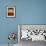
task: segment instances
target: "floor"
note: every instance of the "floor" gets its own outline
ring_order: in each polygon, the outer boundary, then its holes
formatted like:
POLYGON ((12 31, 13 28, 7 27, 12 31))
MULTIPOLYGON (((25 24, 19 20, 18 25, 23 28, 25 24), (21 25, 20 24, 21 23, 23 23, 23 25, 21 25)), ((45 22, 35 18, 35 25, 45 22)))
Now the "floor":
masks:
MULTIPOLYGON (((46 42, 44 41, 36 41, 32 42, 31 40, 25 41, 26 40, 21 40, 19 44, 20 45, 16 44, 13 46, 46 46, 46 42)), ((8 44, 0 44, 0 46, 8 46, 8 44)), ((11 46, 11 45, 10 44, 10 46, 11 46)))
MULTIPOLYGON (((0 46, 8 46, 8 44, 0 44, 0 46)), ((12 46, 18 46, 18 44, 14 44, 16 45, 9 45, 12 46)))
POLYGON ((46 46, 46 42, 44 41, 34 41, 32 42, 31 40, 25 41, 26 40, 21 40, 20 45, 21 46, 46 46))

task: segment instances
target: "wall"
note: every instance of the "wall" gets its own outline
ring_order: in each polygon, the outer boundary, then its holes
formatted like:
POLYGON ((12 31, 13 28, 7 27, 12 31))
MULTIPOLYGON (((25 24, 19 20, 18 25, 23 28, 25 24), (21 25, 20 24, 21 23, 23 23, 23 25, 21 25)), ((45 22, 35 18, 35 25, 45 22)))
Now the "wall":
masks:
MULTIPOLYGON (((15 0, 17 1, 13 0, 15 1, 11 0, 0 0, 0 44, 7 44, 8 42, 7 35, 8 37, 9 32, 12 32, 10 31, 15 32, 16 32, 16 35, 18 31, 17 30, 17 24, 46 24, 46 0, 15 0), (11 5, 14 6, 15 6, 16 3, 16 18, 6 18, 6 7, 11 5)), ((16 42, 17 44, 17 39, 16 42)))
MULTIPOLYGON (((0 0, 0 44, 7 44, 9 42, 8 38, 8 34, 11 32, 16 32, 16 36, 18 31, 17 30, 17 22, 18 24, 17 20, 18 22, 17 17, 15 18, 7 18, 6 11, 7 11, 7 7, 10 6, 15 6, 16 5, 15 0, 14 1, 12 0, 0 0)), ((17 39, 17 37, 15 43, 19 42, 17 40, 17 39)))
POLYGON ((16 5, 17 13, 17 17, 19 17, 20 22, 18 23, 25 24, 46 24, 46 0, 16 0, 16 5))

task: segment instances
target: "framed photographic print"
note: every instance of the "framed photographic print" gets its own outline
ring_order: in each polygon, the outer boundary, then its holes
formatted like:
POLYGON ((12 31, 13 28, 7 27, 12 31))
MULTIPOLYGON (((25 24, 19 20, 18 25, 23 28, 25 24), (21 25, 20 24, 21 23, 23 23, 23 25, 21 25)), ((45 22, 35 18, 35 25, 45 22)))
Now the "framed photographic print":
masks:
POLYGON ((7 7, 7 17, 16 17, 16 11, 15 7, 7 7))

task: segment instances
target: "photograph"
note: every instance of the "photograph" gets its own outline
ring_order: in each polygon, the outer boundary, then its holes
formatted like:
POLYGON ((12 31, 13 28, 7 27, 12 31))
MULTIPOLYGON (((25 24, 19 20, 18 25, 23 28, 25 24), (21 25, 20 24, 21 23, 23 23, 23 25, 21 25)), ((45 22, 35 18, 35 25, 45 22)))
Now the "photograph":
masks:
POLYGON ((15 9, 16 11, 15 7, 7 7, 7 17, 16 17, 16 12, 15 9))

